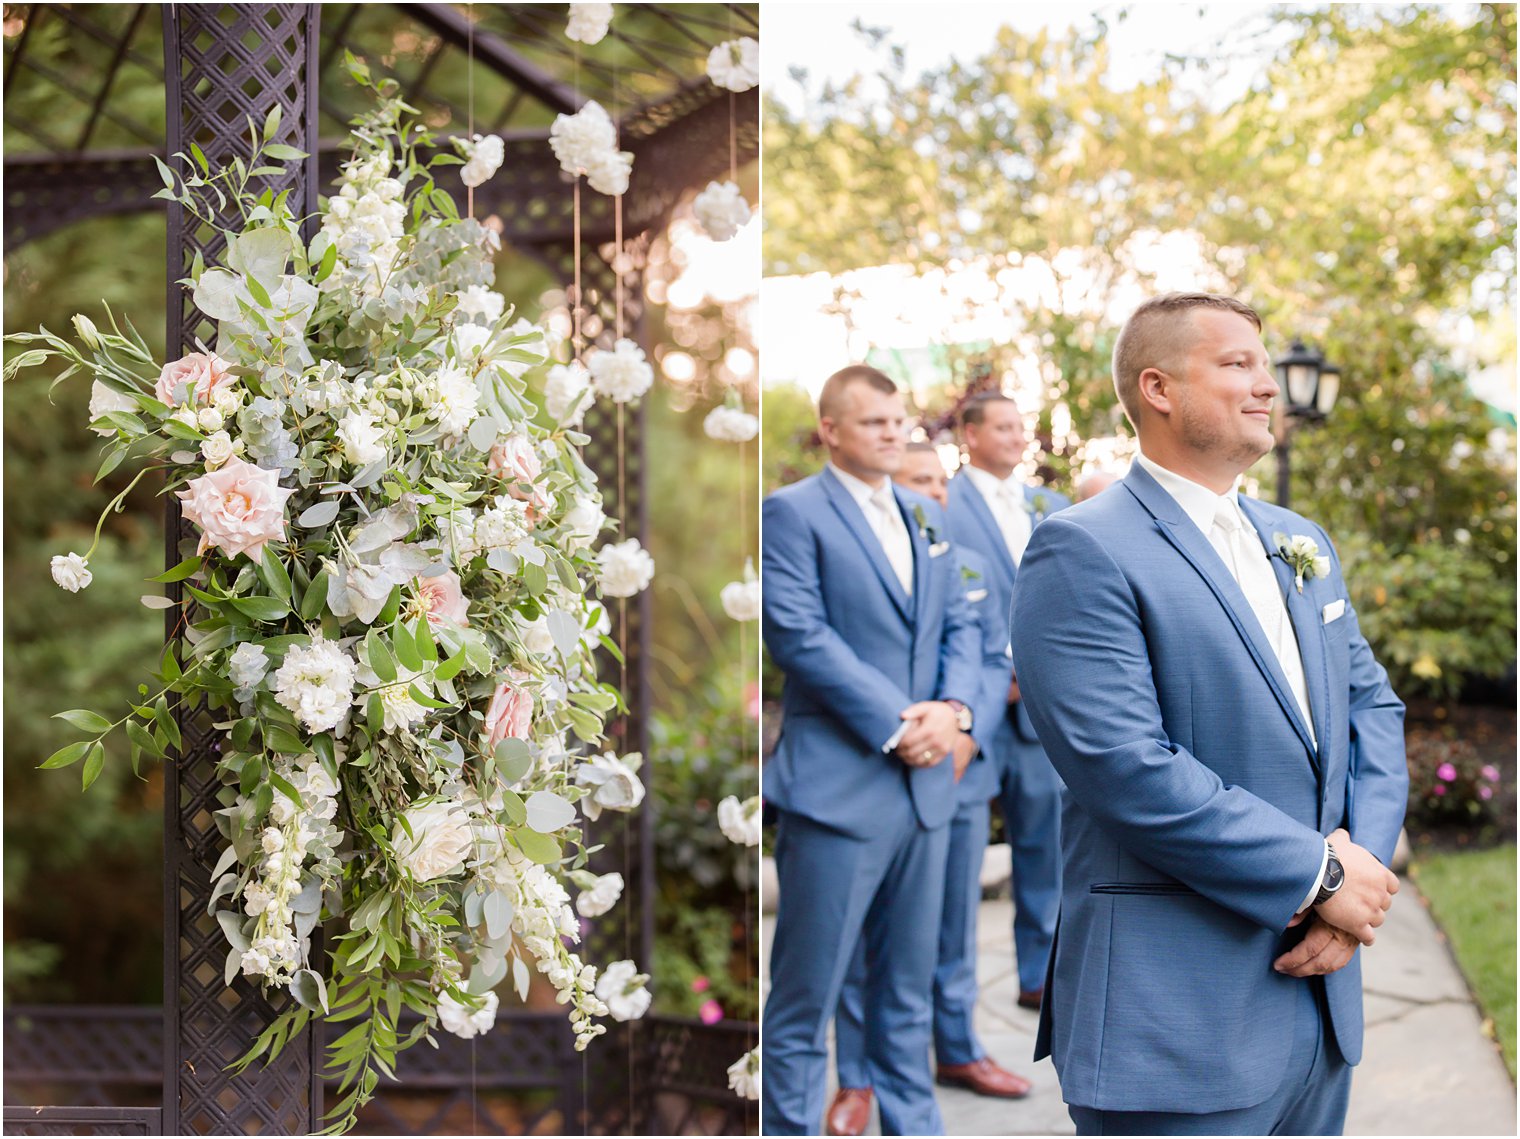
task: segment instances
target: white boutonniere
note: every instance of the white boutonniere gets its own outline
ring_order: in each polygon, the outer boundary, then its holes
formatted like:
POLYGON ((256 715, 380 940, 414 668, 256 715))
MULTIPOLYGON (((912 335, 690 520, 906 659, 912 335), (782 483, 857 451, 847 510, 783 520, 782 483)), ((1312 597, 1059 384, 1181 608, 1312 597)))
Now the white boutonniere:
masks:
POLYGON ((1025 499, 1023 504, 1026 510, 1032 517, 1033 521, 1038 522, 1043 520, 1048 512, 1049 506, 1049 500, 1045 494, 1036 492, 1033 496, 1025 499))
POLYGON ((933 547, 937 542, 937 534, 935 529, 928 521, 922 506, 916 503, 911 510, 916 523, 919 536, 933 547))
POLYGON ((1278 532, 1273 535, 1277 556, 1281 557, 1294 571, 1297 590, 1302 595, 1305 580, 1329 576, 1331 568, 1330 558, 1320 555, 1318 545, 1312 538, 1301 535, 1291 536, 1278 532))

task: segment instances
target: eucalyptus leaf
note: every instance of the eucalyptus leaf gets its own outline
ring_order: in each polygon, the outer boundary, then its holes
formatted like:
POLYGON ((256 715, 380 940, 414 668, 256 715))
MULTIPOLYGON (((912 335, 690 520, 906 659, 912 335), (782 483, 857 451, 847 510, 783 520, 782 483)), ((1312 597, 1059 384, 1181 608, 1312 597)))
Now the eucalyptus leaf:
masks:
POLYGON ((341 504, 337 499, 330 499, 315 504, 303 511, 296 519, 296 525, 305 529, 316 529, 330 524, 338 515, 341 504))
POLYGON ((550 834, 574 823, 578 814, 573 805, 555 793, 543 790, 532 792, 526 801, 527 816, 526 825, 533 830, 545 834, 550 834))
POLYGON ((216 913, 216 918, 233 949, 239 953, 244 952, 251 948, 251 941, 243 931, 243 919, 237 912, 230 910, 221 910, 216 913))

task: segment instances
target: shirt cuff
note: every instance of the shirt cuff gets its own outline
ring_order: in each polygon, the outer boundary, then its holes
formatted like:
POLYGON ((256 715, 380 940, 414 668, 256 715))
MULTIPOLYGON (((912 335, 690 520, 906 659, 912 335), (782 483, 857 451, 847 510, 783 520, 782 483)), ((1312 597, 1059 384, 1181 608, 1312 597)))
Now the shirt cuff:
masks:
POLYGON ((1330 845, 1326 840, 1320 868, 1308 893, 1295 914, 1301 913, 1310 908, 1321 887, 1328 864, 1330 845))
POLYGON ((882 746, 881 751, 886 754, 894 751, 909 726, 907 721, 903 721, 902 723, 885 744, 882 746))

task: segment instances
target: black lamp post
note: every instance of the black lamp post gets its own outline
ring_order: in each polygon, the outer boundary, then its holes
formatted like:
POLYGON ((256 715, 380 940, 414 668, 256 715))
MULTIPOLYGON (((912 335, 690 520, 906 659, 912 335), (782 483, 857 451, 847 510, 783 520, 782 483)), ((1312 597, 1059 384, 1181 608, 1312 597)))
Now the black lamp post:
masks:
POLYGON ((1278 422, 1277 439, 1274 449, 1277 461, 1277 503, 1282 506, 1288 506, 1290 494, 1290 450, 1292 433, 1299 423, 1323 421, 1332 408, 1339 393, 1340 369, 1326 361, 1323 355, 1306 347, 1300 339, 1294 339, 1286 355, 1275 362, 1281 397, 1282 414, 1278 422))

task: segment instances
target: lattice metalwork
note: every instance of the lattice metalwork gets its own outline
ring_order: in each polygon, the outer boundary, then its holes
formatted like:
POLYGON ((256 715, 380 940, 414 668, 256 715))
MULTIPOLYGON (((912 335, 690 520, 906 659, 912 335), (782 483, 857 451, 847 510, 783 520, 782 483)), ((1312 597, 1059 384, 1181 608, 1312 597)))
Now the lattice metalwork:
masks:
MULTIPOLYGON (((239 975, 230 987, 223 982, 227 945, 218 923, 208 913, 212 870, 224 844, 213 817, 229 796, 215 768, 220 739, 204 706, 177 711, 183 744, 179 757, 166 765, 165 800, 165 1057, 164 1120, 166 1132, 192 1134, 307 1133, 320 1127, 319 1033, 310 1030, 288 1043, 278 1059, 233 1077, 224 1070, 290 1002, 288 995, 270 999, 239 975)), ((252 154, 248 119, 261 126, 276 103, 282 110, 277 140, 312 153, 313 157, 263 181, 273 190, 291 190, 291 207, 298 216, 315 204, 315 104, 305 76, 317 48, 317 5, 175 5, 164 8, 165 58, 179 62, 167 72, 169 151, 187 153, 193 141, 215 167, 252 154)), ((235 211, 201 225, 173 203, 169 211, 168 345, 175 355, 195 350, 197 339, 210 344, 216 327, 194 308, 176 280, 187 276, 197 254, 210 264, 222 258, 226 239, 219 226, 236 227, 235 211)), ((197 538, 171 498, 166 509, 166 563, 175 565, 197 538)), ((172 639, 189 615, 184 608, 169 609, 166 632, 172 639)), ((171 586, 170 598, 181 604, 181 590, 171 586)))
MULTIPOLYGON (((616 1025, 595 1047, 607 1044, 631 1061, 637 1100, 607 1112, 589 1087, 600 1076, 591 1053, 575 1053, 562 1009, 503 1015, 491 1032, 470 1042, 438 1033, 439 1048, 417 1047, 399 1056, 396 1084, 386 1082, 360 1117, 356 1135, 498 1134, 754 1134, 758 1130, 754 1103, 736 1098, 727 1086, 726 1067, 754 1044, 755 1025, 723 1023, 709 1027, 689 1018, 648 1017, 634 1025, 616 1025)), ((65 1108, 6 1107, 6 1133, 47 1134, 158 1134, 158 1109, 141 1106, 158 1101, 161 1072, 157 1064, 164 1027, 157 1009, 26 1006, 6 1009, 4 1020, 4 1080, 7 1105, 49 1096, 88 1106, 65 1108)), ((619 1090, 627 1089, 629 1068, 616 1079, 619 1090)))

